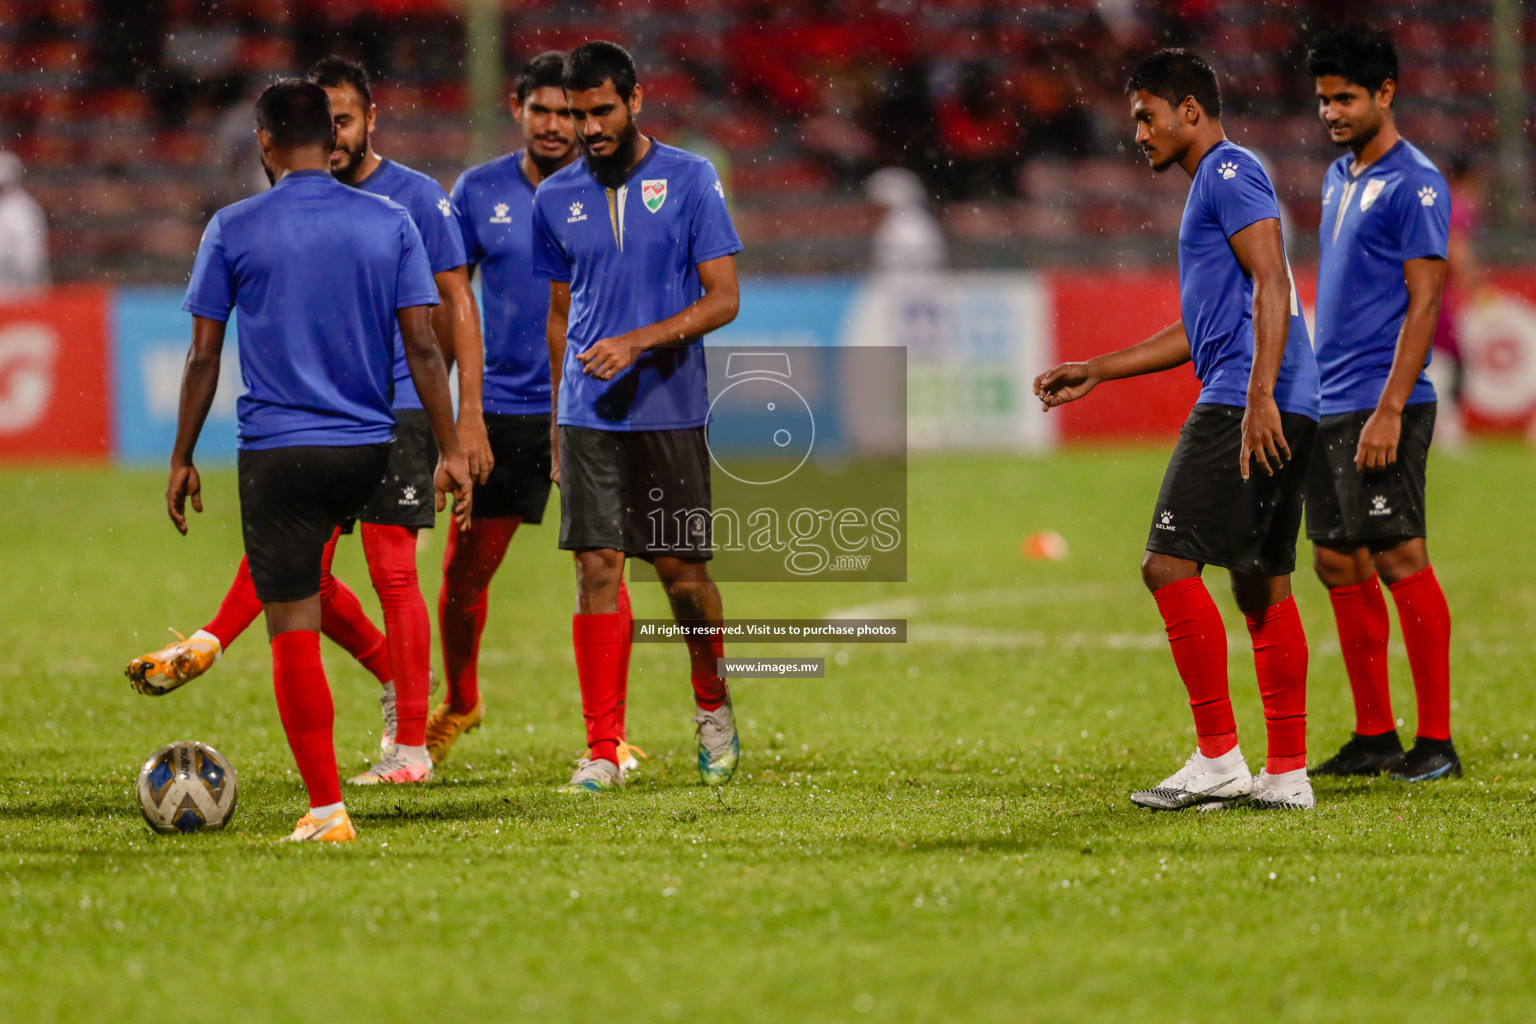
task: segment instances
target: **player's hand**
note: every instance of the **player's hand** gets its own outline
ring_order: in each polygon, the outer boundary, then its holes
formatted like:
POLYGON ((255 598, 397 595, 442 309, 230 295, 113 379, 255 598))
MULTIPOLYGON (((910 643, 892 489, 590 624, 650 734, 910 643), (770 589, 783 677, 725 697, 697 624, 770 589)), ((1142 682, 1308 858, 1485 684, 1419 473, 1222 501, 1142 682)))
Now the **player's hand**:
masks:
POLYGON ((1087 362, 1071 362, 1058 365, 1036 377, 1033 383, 1033 392, 1042 402, 1043 409, 1047 411, 1052 408, 1081 398, 1088 394, 1100 381, 1092 375, 1087 362))
POLYGON ((452 455, 441 455, 434 476, 434 487, 436 494, 435 509, 440 512, 445 509, 448 493, 454 496, 453 516, 461 532, 469 529, 471 518, 473 481, 466 456, 461 451, 452 455))
POLYGON ((186 502, 190 499, 192 507, 198 514, 203 511, 200 490, 200 477, 195 467, 190 463, 180 466, 174 466, 171 470, 166 494, 167 508, 171 521, 182 535, 186 535, 188 531, 185 509, 186 502))
POLYGON ((552 416, 550 431, 551 466, 550 471, 550 479, 555 485, 559 485, 561 480, 560 467, 559 432, 559 426, 552 416))
POLYGON ((476 483, 485 485, 494 467, 494 459, 483 414, 477 411, 461 412, 456 428, 460 445, 467 459, 469 471, 476 483))
POLYGON ((1283 434, 1281 416, 1274 398, 1266 396, 1256 399, 1250 397, 1241 424, 1240 474, 1243 480, 1250 480, 1250 458, 1272 477, 1292 455, 1283 434))
POLYGON ((576 359, 582 363, 584 374, 604 381, 609 380, 632 364, 637 354, 637 348, 620 336, 600 340, 585 351, 577 354, 576 359))
POLYGON ((1361 472, 1384 469, 1396 461, 1401 432, 1401 416, 1378 408, 1370 416, 1362 429, 1354 460, 1357 470, 1361 472))

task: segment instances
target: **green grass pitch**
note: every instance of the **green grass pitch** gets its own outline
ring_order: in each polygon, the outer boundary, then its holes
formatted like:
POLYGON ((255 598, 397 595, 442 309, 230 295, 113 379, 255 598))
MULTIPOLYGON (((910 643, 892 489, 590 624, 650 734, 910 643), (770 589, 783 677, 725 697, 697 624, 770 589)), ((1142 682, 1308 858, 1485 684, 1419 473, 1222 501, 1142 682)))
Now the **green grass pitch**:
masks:
MULTIPOLYGON (((551 524, 521 532, 494 586, 482 666, 489 713, 428 789, 350 792, 360 841, 341 849, 280 846, 305 800, 276 716, 261 628, 237 642, 210 675, 161 700, 137 696, 122 677, 123 662, 210 617, 241 550, 231 472, 206 474, 207 509, 183 540, 164 518, 161 472, 3 472, 0 532, 0 1020, 469 1021, 1189 1021, 1530 1020, 1536 940, 1532 852, 1536 735, 1536 464, 1526 448, 1489 446, 1432 465, 1431 549, 1454 612, 1455 730, 1468 778, 1429 785, 1320 782, 1314 814, 1148 814, 1125 795, 1172 772, 1193 747, 1189 713, 1136 566, 1165 454, 1153 449, 1022 458, 921 458, 910 469, 910 583, 726 586, 727 614, 761 617, 870 613, 910 619, 908 644, 738 648, 739 653, 827 656, 828 679, 737 683, 743 768, 722 793, 697 785, 684 654, 674 645, 636 646, 629 733, 652 757, 628 792, 605 799, 556 795, 582 745, 569 633, 573 580, 551 524), (131 795, 137 767, 156 746, 182 737, 215 744, 239 770, 241 805, 228 833, 166 838, 148 832, 131 795), (1019 536, 1047 528, 1067 536, 1071 557, 1055 564, 1020 559, 1019 536)), ((1311 749, 1328 754, 1351 726, 1347 688, 1324 591, 1307 572, 1296 585, 1312 648, 1311 749)), ((327 643, 342 770, 360 770, 377 742, 373 679, 327 643)), ((1216 570, 1208 575, 1229 624, 1235 708, 1251 765, 1263 761, 1262 719, 1242 625, 1216 570)), ((337 569, 377 615, 357 542, 344 541, 337 569)), ((1414 710, 1402 648, 1394 636, 1394 697, 1409 736, 1414 710)), ((419 559, 429 606, 435 608, 442 535, 432 532, 419 559)), ((661 593, 651 584, 635 593, 637 616, 665 615, 661 593)))

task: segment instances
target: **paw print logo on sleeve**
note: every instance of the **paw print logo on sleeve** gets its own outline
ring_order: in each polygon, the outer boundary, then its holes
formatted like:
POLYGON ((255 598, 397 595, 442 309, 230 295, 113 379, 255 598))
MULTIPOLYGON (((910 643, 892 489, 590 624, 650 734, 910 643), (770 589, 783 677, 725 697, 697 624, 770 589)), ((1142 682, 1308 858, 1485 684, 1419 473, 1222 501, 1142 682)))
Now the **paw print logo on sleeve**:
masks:
POLYGON ((1218 168, 1218 172, 1224 180, 1229 180, 1235 177, 1237 173, 1237 169, 1236 164, 1232 161, 1228 160, 1223 162, 1218 168))
POLYGON ((1425 186, 1419 190, 1418 195, 1421 205, 1425 207, 1432 207, 1438 199, 1438 193, 1433 187, 1425 186))

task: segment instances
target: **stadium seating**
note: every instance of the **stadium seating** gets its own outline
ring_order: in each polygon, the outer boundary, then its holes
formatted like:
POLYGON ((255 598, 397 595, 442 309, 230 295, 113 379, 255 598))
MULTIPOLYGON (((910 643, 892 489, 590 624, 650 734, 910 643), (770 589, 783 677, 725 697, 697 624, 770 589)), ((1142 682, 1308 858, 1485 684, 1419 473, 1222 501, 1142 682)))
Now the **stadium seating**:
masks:
MULTIPOLYGON (((1134 153, 1120 83, 1136 56, 1167 41, 1192 45, 1211 55, 1223 74, 1234 139, 1260 148, 1298 225, 1316 220, 1322 167, 1332 155, 1314 124, 1308 83, 1297 75, 1304 24, 1331 16, 1328 4, 1255 0, 1170 0, 1146 4, 977 0, 659 0, 629 5, 521 0, 505 4, 505 63, 509 70, 537 51, 606 36, 628 43, 638 55, 650 97, 644 124, 655 135, 719 155, 748 246, 745 263, 754 270, 859 270, 874 212, 864 201, 861 180, 876 167, 898 163, 921 173, 938 202, 956 263, 975 266, 1160 259, 1177 227, 1179 182, 1151 179, 1134 153)), ((361 58, 380 74, 380 150, 450 183, 469 158, 463 29, 451 0, 235 0, 214 5, 176 0, 0 0, 0 135, 28 164, 27 184, 50 214, 58 279, 174 281, 184 278, 202 224, 213 210, 257 186, 246 118, 253 87, 333 49, 361 58)), ((1405 70, 1401 122, 1406 133, 1437 156, 1484 151, 1493 143, 1486 5, 1461 0, 1387 5, 1376 13, 1394 24, 1405 70)))

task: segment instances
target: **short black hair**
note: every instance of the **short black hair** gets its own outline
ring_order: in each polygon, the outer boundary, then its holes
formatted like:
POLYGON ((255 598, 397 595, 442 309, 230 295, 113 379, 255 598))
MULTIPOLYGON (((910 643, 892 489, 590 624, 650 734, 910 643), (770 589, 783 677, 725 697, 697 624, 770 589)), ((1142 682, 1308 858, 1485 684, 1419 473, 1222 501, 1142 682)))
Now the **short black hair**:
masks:
POLYGON ((1391 36, 1385 31, 1360 23, 1354 23, 1319 34, 1311 43, 1307 55, 1307 70, 1314 77, 1337 76, 1362 87, 1372 93, 1378 92, 1387 80, 1398 81, 1399 63, 1391 36))
POLYGON ((1178 48, 1160 49, 1145 58, 1137 65, 1126 84, 1126 92, 1132 94, 1143 89, 1163 99, 1176 108, 1188 97, 1193 97, 1209 117, 1220 118, 1221 100, 1216 73, 1208 62, 1189 50, 1178 48))
POLYGON ((372 104, 370 85, 370 77, 367 71, 358 63, 336 55, 329 55, 316 62, 309 70, 308 80, 324 88, 338 88, 344 86, 351 86, 360 96, 365 112, 372 104))
POLYGON ((285 150, 307 146, 322 146, 329 150, 335 144, 335 130, 328 98, 323 88, 312 82, 286 77, 267 87, 258 98, 255 111, 257 129, 270 133, 274 147, 285 150))
POLYGON ((622 46, 608 41, 589 41, 572 51, 566 63, 562 84, 566 91, 583 91, 599 88, 606 81, 612 81, 615 90, 622 99, 629 100, 637 84, 637 73, 633 58, 622 46))
POLYGON ((545 87, 563 88, 567 55, 562 51, 547 51, 534 58, 523 66, 516 90, 516 97, 519 107, 523 104, 529 94, 545 87))

